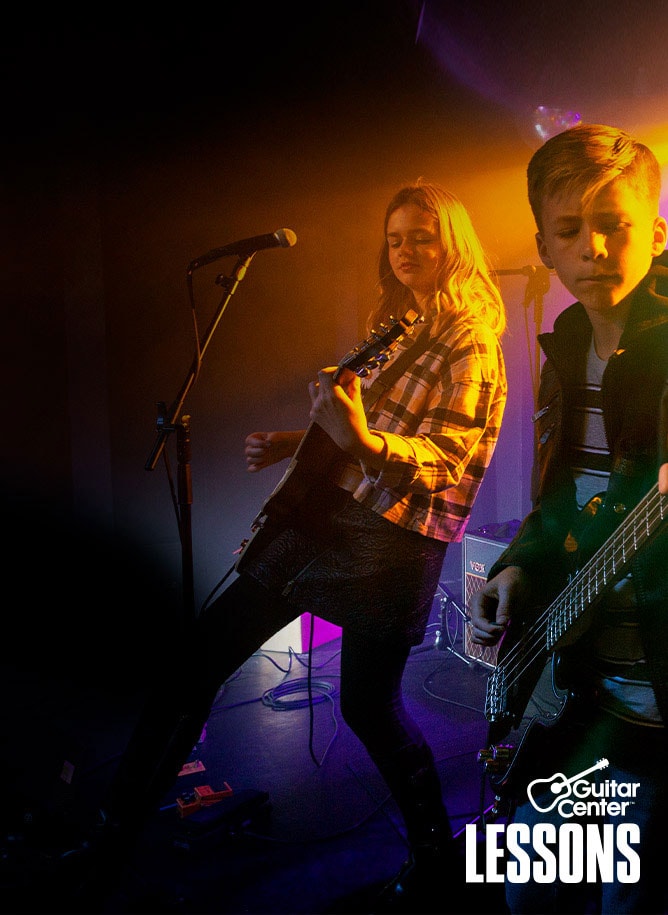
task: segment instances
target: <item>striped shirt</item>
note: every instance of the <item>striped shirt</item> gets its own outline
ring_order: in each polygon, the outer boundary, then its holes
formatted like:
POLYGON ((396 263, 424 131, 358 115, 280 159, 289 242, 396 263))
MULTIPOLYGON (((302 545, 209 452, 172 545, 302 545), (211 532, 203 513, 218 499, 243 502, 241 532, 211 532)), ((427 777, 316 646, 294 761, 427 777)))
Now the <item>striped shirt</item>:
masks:
POLYGON ((584 385, 575 389, 574 403, 570 423, 569 443, 570 447, 570 462, 577 488, 578 506, 581 508, 595 495, 606 490, 611 468, 611 461, 605 432, 601 399, 602 377, 607 361, 599 358, 592 342, 588 356, 587 375, 584 385))
MULTIPOLYGON (((375 472, 358 462, 349 464, 337 483, 354 494, 356 500, 397 525, 441 541, 457 542, 462 540, 474 501, 498 440, 507 394, 507 383, 503 355, 498 338, 488 326, 474 318, 463 317, 454 321, 429 343, 428 348, 394 385, 367 409, 368 426, 384 440, 385 458, 381 472, 375 472)), ((393 358, 397 357, 410 340, 396 348, 393 358)), ((373 373, 365 381, 369 387, 374 379, 373 373)))

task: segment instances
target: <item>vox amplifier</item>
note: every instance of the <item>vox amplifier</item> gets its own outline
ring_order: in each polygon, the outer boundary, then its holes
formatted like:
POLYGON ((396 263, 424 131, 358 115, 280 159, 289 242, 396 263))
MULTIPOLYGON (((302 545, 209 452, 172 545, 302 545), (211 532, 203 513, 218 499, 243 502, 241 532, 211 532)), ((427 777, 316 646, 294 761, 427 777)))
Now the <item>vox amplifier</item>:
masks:
MULTIPOLYGON (((468 607, 471 597, 486 582, 488 574, 493 564, 513 538, 519 526, 519 521, 510 521, 505 523, 486 526, 473 533, 464 535, 462 555, 462 576, 464 607, 468 607)), ((477 645, 471 641, 470 624, 466 623, 464 627, 464 655, 490 668, 494 668, 497 662, 498 646, 488 647, 477 645)))

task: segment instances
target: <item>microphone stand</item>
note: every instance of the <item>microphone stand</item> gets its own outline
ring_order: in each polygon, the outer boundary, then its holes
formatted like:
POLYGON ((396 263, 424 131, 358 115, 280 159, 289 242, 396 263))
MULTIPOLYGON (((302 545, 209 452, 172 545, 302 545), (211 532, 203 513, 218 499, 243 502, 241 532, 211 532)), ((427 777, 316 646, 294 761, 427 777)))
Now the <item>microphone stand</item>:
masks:
MULTIPOLYGON (((532 301, 534 302, 534 323, 536 340, 542 329, 544 295, 550 290, 550 272, 548 267, 529 265, 515 269, 500 269, 493 272, 498 276, 504 276, 514 275, 527 277, 527 284, 524 299, 524 309, 528 308, 532 301)), ((540 348, 536 342, 535 347, 535 361, 532 376, 532 383, 534 406, 537 406, 539 380, 540 376, 540 348)))
POLYGON ((542 329, 544 295, 550 290, 549 269, 541 265, 528 279, 524 300, 524 308, 528 308, 533 300, 534 306, 534 344, 535 348, 534 357, 533 388, 534 410, 537 406, 540 374, 540 349, 537 339, 542 329))
MULTIPOLYGON (((194 587, 192 543, 192 496, 190 415, 181 415, 184 403, 200 372, 204 355, 226 308, 246 272, 255 252, 239 259, 229 277, 221 275, 216 278, 216 283, 224 287, 226 291, 197 351, 184 381, 168 411, 165 402, 158 402, 157 437, 145 465, 145 470, 152 471, 164 450, 169 434, 177 432, 177 458, 178 462, 177 485, 178 506, 177 511, 178 527, 181 546, 182 574, 182 598, 185 622, 192 622, 196 618, 194 587)), ((188 268, 187 275, 189 283, 193 271, 198 265, 194 263, 188 268)))

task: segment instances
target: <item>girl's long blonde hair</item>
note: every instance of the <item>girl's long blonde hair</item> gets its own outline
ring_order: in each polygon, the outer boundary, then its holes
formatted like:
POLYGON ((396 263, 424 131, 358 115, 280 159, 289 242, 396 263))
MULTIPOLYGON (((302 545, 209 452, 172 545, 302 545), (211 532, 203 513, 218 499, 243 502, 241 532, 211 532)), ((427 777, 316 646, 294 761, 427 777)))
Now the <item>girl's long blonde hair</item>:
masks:
POLYGON ((433 324, 432 335, 437 334, 442 326, 458 314, 476 315, 500 337, 506 326, 505 307, 499 290, 492 278, 492 269, 466 209, 456 196, 438 185, 420 178, 413 184, 400 189, 387 206, 384 223, 384 239, 379 258, 379 298, 369 317, 369 330, 392 318, 399 318, 416 305, 412 292, 396 278, 390 266, 388 250, 387 229, 390 216, 398 207, 414 204, 429 214, 435 221, 444 252, 443 260, 437 274, 433 297, 422 317, 433 324))

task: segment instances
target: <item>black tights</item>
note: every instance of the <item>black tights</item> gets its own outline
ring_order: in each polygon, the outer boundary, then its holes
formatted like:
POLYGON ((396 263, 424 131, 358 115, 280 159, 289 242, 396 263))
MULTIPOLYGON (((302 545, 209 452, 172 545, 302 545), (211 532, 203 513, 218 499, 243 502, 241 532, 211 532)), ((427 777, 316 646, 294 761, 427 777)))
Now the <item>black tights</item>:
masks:
MULTIPOLYGON (((200 616, 175 650, 176 659, 158 680, 150 694, 112 784, 108 812, 112 820, 134 832, 141 828, 146 817, 156 810, 164 794, 171 788, 203 729, 220 686, 269 638, 295 618, 295 608, 276 598, 247 575, 239 576, 200 616)), ((417 840, 436 826, 443 833, 450 833, 433 756, 420 730, 405 708, 401 685, 410 647, 383 639, 354 636, 342 630, 340 706, 343 719, 362 742, 387 783, 405 819, 410 841, 417 840)))

